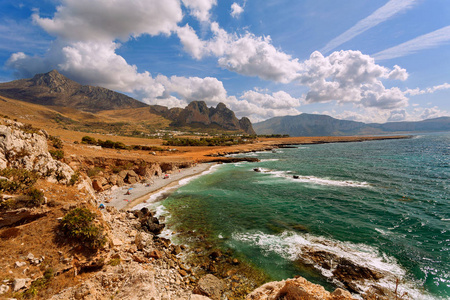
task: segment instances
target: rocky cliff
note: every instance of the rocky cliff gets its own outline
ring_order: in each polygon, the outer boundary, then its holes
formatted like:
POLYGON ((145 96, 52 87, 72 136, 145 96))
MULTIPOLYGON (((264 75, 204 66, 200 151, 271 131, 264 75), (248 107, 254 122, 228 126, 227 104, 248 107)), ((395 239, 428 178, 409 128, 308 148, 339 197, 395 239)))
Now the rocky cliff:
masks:
POLYGON ((146 107, 147 105, 139 101, 120 93, 100 87, 82 85, 64 76, 55 70, 42 74, 36 74, 32 79, 22 79, 4 83, 0 83, 0 95, 41 105, 70 107, 90 112, 95 112, 107 110, 146 107))
POLYGON ((49 154, 46 136, 46 132, 41 130, 37 131, 27 128, 24 124, 8 120, 5 120, 0 122, 0 169, 10 168, 23 169, 36 172, 49 181, 68 184, 74 172, 68 165, 52 158, 50 152, 49 154))
POLYGON ((245 117, 239 120, 235 115, 233 111, 227 108, 225 104, 220 103, 215 107, 208 107, 204 101, 192 101, 186 108, 182 109, 176 108, 170 109, 159 106, 153 106, 150 108, 152 113, 161 115, 173 121, 172 125, 180 127, 183 126, 191 126, 216 128, 224 130, 237 131, 241 131, 248 134, 254 135, 255 132, 249 119, 245 117))

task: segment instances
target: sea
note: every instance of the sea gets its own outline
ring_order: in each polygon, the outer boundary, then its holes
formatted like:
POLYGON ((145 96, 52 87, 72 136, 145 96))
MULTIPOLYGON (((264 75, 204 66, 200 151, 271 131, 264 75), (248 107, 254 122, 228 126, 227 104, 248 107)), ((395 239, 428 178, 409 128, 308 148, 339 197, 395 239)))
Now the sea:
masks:
POLYGON ((380 284, 393 290, 397 284, 399 295, 408 295, 409 299, 450 299, 450 132, 418 135, 408 139, 305 145, 295 145, 291 148, 280 148, 275 151, 257 152, 238 155, 256 157, 261 161, 216 165, 206 174, 184 181, 181 187, 163 201, 153 205, 160 215, 165 215, 168 226, 167 233, 175 232, 171 237, 176 242, 189 243, 189 237, 177 236, 176 231, 199 233, 216 247, 232 251, 233 255, 261 270, 272 280, 282 280, 299 275, 330 290, 338 286, 331 270, 318 265, 306 267, 298 261, 309 251, 325 251, 336 257, 347 258, 361 265, 393 275, 380 284))

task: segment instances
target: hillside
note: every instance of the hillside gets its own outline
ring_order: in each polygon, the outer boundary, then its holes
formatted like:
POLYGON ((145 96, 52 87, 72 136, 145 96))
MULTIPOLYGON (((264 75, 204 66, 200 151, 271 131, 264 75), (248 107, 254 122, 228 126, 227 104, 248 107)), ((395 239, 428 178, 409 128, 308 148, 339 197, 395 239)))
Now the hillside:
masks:
POLYGON ((24 120, 40 120, 46 125, 56 125, 64 129, 89 132, 108 133, 121 135, 142 134, 154 134, 156 130, 174 130, 218 132, 228 131, 236 131, 249 134, 255 134, 248 118, 237 119, 233 111, 227 108, 224 103, 219 103, 216 108, 208 108, 204 101, 193 101, 185 108, 169 108, 157 105, 150 106, 128 96, 104 88, 78 84, 54 70, 44 74, 38 74, 30 79, 22 79, 0 84, 1 111, 8 116, 24 120), (19 99, 21 103, 15 102, 19 99))
POLYGON ((331 136, 366 135, 381 134, 404 133, 450 131, 450 117, 444 117, 415 122, 392 122, 381 124, 374 123, 370 124, 359 122, 336 119, 325 115, 307 114, 305 113, 300 115, 294 116, 276 117, 253 125, 257 134, 287 134, 291 136, 331 136))
POLYGON ((123 94, 119 93, 100 87, 82 85, 64 76, 57 71, 54 70, 44 74, 36 74, 32 79, 22 79, 0 84, 0 95, 11 98, 48 106, 53 106, 70 107, 89 112, 96 112, 104 110, 146 107, 148 105, 123 94))

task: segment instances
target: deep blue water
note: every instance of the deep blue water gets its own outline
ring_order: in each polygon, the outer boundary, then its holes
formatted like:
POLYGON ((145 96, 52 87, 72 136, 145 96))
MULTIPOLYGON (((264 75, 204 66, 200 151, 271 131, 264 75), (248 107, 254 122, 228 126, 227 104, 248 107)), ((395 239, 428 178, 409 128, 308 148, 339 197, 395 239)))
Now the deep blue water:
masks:
MULTIPOLYGON (((170 216, 169 224, 183 224, 184 228, 199 231, 210 237, 221 247, 233 249, 236 255, 262 269, 273 279, 278 280, 300 275, 321 284, 332 281, 331 273, 323 268, 313 271, 299 268, 295 262, 306 249, 323 249, 337 255, 350 258, 362 264, 388 272, 402 279, 401 291, 406 291, 415 299, 450 299, 450 133, 420 135, 412 139, 312 145, 301 145, 293 149, 279 149, 277 153, 265 152, 246 154, 258 157, 261 161, 257 163, 224 164, 214 168, 214 172, 195 179, 180 188, 162 203, 170 216), (262 172, 253 172, 256 167, 260 167, 262 172)), ((392 282, 386 281, 384 285, 392 287, 392 282)))

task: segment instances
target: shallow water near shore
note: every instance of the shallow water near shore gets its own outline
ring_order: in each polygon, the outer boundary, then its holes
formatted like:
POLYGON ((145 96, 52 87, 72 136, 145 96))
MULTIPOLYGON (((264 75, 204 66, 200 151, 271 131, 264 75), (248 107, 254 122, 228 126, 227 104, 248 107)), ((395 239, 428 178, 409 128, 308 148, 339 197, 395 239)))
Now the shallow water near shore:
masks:
MULTIPOLYGON (((363 265, 383 271, 402 279, 399 291, 406 292, 414 299, 448 299, 450 295, 450 207, 449 199, 450 157, 450 133, 421 135, 412 139, 300 146, 292 149, 278 149, 276 153, 266 152, 250 153, 262 160, 257 163, 222 164, 209 174, 194 179, 179 189, 162 202, 164 209, 161 213, 170 216, 167 221, 170 229, 180 232, 192 231, 195 235, 204 237, 215 247, 232 250, 235 256, 261 269, 273 280, 285 279, 298 275, 331 288, 333 281, 333 272, 319 266, 307 268, 297 262, 309 249, 323 250, 340 257, 347 257, 363 265), (260 172, 254 172, 253 168, 260 168, 260 172)), ((187 235, 180 235, 181 242, 190 243, 187 235)), ((385 281, 383 285, 395 289, 395 283, 385 281)))

